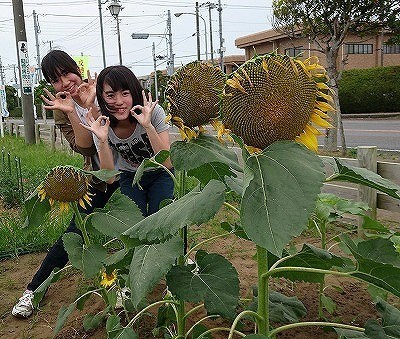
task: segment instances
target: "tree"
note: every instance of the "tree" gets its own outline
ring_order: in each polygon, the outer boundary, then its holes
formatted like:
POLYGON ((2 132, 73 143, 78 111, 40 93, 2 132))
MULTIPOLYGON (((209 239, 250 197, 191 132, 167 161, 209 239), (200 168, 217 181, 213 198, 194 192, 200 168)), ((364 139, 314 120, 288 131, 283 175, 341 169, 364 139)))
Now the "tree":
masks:
POLYGON ((38 85, 34 89, 34 103, 36 107, 36 110, 39 111, 39 109, 42 113, 42 117, 44 118, 45 110, 41 107, 43 106, 43 102, 41 98, 41 95, 47 96, 44 90, 45 88, 50 92, 55 95, 55 91, 53 87, 49 84, 48 84, 46 80, 41 80, 38 85))
POLYGON ((8 111, 10 111, 14 110, 14 108, 18 106, 18 95, 17 91, 14 87, 6 85, 5 87, 6 95, 6 99, 8 111))
MULTIPOLYGON (((346 147, 341 118, 338 95, 338 86, 343 68, 338 65, 339 50, 346 36, 351 33, 359 36, 368 35, 378 35, 382 30, 395 28, 399 22, 400 4, 399 0, 273 0, 274 28, 282 31, 289 36, 294 37, 300 35, 307 38, 315 44, 313 50, 323 53, 327 61, 327 72, 330 79, 330 84, 335 93, 334 99, 337 110, 336 114, 332 111, 332 120, 334 128, 328 131, 325 140, 325 148, 329 151, 337 150, 337 127, 341 130, 342 151, 346 153, 346 147)), ((342 67, 347 60, 340 60, 342 67)))

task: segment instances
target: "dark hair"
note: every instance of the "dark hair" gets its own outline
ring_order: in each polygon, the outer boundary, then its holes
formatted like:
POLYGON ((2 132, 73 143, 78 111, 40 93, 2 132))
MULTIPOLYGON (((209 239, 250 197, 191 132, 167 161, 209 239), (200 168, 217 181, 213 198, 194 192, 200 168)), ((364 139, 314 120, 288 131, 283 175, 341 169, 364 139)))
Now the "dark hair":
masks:
MULTIPOLYGON (((143 98, 142 93, 143 89, 133 72, 125 66, 120 65, 118 66, 111 66, 107 67, 101 71, 97 78, 96 93, 98 103, 102 114, 109 117, 111 127, 113 127, 119 122, 113 115, 103 97, 104 84, 107 83, 111 87, 113 91, 125 90, 129 90, 132 97, 133 105, 143 105, 143 98)), ((129 119, 131 122, 136 121, 134 117, 130 114, 129 119)))
POLYGON ((66 52, 59 50, 51 50, 47 55, 43 57, 41 64, 42 73, 47 82, 51 83, 55 81, 64 73, 73 73, 82 78, 79 68, 76 62, 66 52))

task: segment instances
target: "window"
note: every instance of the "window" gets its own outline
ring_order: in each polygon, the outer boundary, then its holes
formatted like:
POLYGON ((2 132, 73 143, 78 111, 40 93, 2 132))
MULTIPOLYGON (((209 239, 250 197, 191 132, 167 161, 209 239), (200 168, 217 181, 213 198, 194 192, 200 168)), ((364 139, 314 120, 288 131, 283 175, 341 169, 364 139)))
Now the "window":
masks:
POLYGON ((284 50, 284 54, 285 54, 291 57, 295 57, 304 52, 303 46, 297 46, 299 47, 288 48, 284 50))
POLYGON ((345 53, 348 54, 372 54, 373 52, 373 45, 371 44, 345 44, 345 53))
POLYGON ((383 53, 386 54, 400 54, 400 45, 383 45, 383 53))

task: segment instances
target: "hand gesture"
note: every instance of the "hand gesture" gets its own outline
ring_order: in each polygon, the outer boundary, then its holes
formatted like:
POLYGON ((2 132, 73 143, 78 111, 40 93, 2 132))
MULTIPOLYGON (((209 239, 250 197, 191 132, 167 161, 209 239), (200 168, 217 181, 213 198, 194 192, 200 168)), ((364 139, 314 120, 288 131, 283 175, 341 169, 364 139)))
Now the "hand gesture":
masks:
POLYGON ((84 128, 90 131, 96 135, 99 140, 99 142, 103 143, 108 141, 108 133, 110 122, 108 117, 100 115, 96 120, 93 116, 92 112, 92 108, 90 108, 87 114, 86 119, 87 125, 80 123, 84 128))
POLYGON ((93 78, 92 78, 89 70, 87 71, 88 81, 89 82, 83 82, 78 88, 78 95, 80 98, 83 107, 88 108, 94 106, 96 95, 97 73, 95 72, 94 80, 93 78))
POLYGON ((42 100, 48 105, 44 105, 44 108, 50 110, 57 109, 62 111, 68 114, 74 112, 75 110, 75 104, 69 92, 58 92, 55 96, 49 91, 45 88, 44 89, 45 93, 47 94, 48 98, 47 98, 43 95, 41 95, 42 100))
POLYGON ((144 90, 142 91, 143 99, 143 106, 139 105, 134 105, 130 111, 130 112, 145 129, 150 127, 152 126, 151 121, 152 112, 153 112, 155 107, 158 103, 158 99, 154 102, 152 102, 152 96, 150 92, 149 92, 148 96, 148 100, 144 90), (138 109, 142 113, 138 114, 134 111, 138 109))

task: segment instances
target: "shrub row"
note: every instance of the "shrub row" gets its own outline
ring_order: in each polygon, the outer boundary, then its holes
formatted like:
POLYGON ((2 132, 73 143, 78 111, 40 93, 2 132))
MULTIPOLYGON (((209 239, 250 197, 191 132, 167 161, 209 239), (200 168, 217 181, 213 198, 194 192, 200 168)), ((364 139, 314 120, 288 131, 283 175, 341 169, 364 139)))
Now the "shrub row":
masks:
POLYGON ((400 112, 400 66, 392 66, 388 67, 378 67, 366 69, 355 69, 344 71, 342 78, 339 85, 339 94, 340 106, 342 114, 359 113, 392 112, 400 112))

